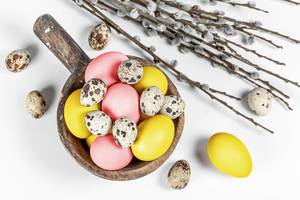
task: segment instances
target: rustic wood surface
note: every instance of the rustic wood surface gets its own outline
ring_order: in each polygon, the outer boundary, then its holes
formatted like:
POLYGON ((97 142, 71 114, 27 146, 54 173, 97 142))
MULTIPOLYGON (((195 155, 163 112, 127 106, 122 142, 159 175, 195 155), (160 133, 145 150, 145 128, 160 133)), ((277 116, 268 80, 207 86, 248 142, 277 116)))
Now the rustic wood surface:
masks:
MULTIPOLYGON (((56 22, 54 18, 47 14, 38 18, 34 26, 34 32, 37 36, 67 68, 71 73, 71 75, 66 82, 62 90, 57 112, 57 123, 59 136, 66 149, 80 165, 95 175, 110 180, 115 180, 120 181, 136 179, 144 176, 152 172, 158 168, 167 160, 174 150, 182 134, 184 123, 184 113, 178 119, 174 120, 175 128, 175 136, 171 146, 165 154, 159 158, 153 161, 147 162, 140 161, 136 159, 131 162, 128 166, 120 170, 112 171, 103 170, 94 164, 89 154, 89 150, 84 141, 77 138, 70 133, 65 123, 64 116, 64 106, 68 96, 74 91, 82 87, 84 83, 84 72, 86 67, 90 60, 89 58, 79 46, 63 28, 56 22)), ((180 95, 172 82, 168 77, 168 95, 180 95)), ((138 57, 129 56, 129 57, 139 59, 145 64, 153 64, 138 57)))
POLYGON ((51 15, 46 14, 38 18, 34 25, 34 32, 36 35, 61 62, 66 66, 68 70, 72 73, 79 68, 84 68, 89 63, 90 59, 85 53, 73 39, 60 25, 51 15))

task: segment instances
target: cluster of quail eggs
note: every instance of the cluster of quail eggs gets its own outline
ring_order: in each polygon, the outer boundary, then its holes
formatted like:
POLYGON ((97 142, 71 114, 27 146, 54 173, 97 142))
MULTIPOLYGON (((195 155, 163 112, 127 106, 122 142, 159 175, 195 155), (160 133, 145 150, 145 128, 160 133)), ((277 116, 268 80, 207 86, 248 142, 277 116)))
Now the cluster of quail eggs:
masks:
MULTIPOLYGON (((119 118, 113 122, 110 116, 104 112, 99 110, 93 110, 95 111, 88 112, 85 117, 85 123, 88 130, 94 135, 101 136, 105 136, 111 132, 117 144, 121 146, 122 148, 126 148, 130 146, 134 141, 136 137, 137 133, 137 126, 135 122, 130 118, 126 116, 119 118)), ((89 107, 101 103, 107 91, 107 87, 105 83, 101 80, 96 78, 90 80, 85 83, 81 91, 80 98, 80 102, 82 106, 89 107)))
MULTIPOLYGON (((10 72, 17 73, 21 72, 27 68, 30 63, 31 59, 31 57, 30 52, 26 49, 18 49, 20 50, 15 50, 11 52, 6 56, 5 63, 6 67, 10 72)), ((25 99, 25 105, 26 109, 30 115, 34 118, 38 119, 42 117, 44 114, 46 110, 46 104, 45 97, 39 91, 35 90, 28 93, 25 99)))
POLYGON ((185 107, 185 103, 184 102, 179 96, 169 95, 164 96, 162 91, 157 87, 155 85, 144 90, 141 95, 140 102, 140 106, 141 112, 147 116, 153 116, 159 113, 169 116, 171 119, 175 119, 179 117, 184 111, 185 107))
MULTIPOLYGON (((137 136, 137 124, 130 117, 126 116, 121 117, 114 121, 111 118, 107 113, 99 110, 95 110, 87 113, 85 117, 85 123, 87 128, 93 135, 104 136, 110 133, 112 134, 116 142, 120 147, 124 148, 131 147, 137 136)), ((184 112, 185 104, 183 100, 179 96, 169 95, 165 96, 159 87, 155 86, 151 86, 143 90, 142 94, 140 96, 140 110, 146 118, 147 117, 153 116, 159 113, 166 115, 172 119, 176 119, 184 112)), ((105 96, 108 88, 102 80, 95 78, 87 81, 81 90, 80 99, 81 106, 89 107, 101 103, 105 96)), ((140 61, 133 59, 128 59, 121 63, 118 68, 118 77, 121 82, 131 85, 136 84, 143 78, 143 65, 140 61)))
POLYGON ((74 136, 81 139, 85 139, 90 149, 90 154, 91 158, 98 167, 107 170, 115 170, 124 168, 130 163, 133 157, 143 161, 149 161, 157 159, 165 153, 171 145, 175 134, 175 126, 173 120, 177 118, 184 112, 185 104, 183 100, 178 96, 170 95, 166 95, 168 90, 168 80, 164 73, 154 66, 146 66, 138 59, 132 59, 119 52, 108 52, 97 56, 87 67, 85 74, 85 82, 83 87, 71 93, 68 97, 64 107, 64 119, 69 130, 74 136), (159 143, 153 145, 154 137, 159 138, 159 143))
MULTIPOLYGON (((185 104, 183 100, 179 96, 171 95, 164 95, 162 90, 156 86, 152 86, 143 90, 143 91, 140 97, 140 109, 142 113, 146 116, 153 116, 159 113, 166 115, 172 119, 176 119, 183 113, 185 108, 185 104)), ((119 66, 118 75, 121 81, 130 84, 135 84, 139 82, 143 75, 143 66, 139 61, 130 59, 124 62, 119 66)))

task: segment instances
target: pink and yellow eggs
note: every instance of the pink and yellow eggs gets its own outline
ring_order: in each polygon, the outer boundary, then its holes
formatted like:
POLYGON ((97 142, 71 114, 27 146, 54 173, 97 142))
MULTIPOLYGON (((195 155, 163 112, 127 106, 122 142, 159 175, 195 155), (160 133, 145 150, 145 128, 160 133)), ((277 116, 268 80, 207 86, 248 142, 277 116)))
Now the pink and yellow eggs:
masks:
MULTIPOLYGON (((156 159, 163 155, 168 149, 173 141, 175 130, 174 124, 171 118, 166 115, 157 115, 150 117, 143 116, 140 110, 140 93, 151 86, 155 86, 162 90, 164 96, 168 90, 168 81, 165 75, 158 69, 154 66, 143 66, 143 78, 137 84, 133 85, 126 84, 121 82, 118 77, 118 68, 121 63, 129 59, 126 55, 119 52, 107 52, 95 58, 87 67, 85 74, 85 82, 95 78, 102 80, 107 86, 107 90, 101 104, 89 107, 79 106, 80 102, 79 95, 75 96, 72 94, 69 98, 73 98, 72 102, 76 102, 77 107, 70 107, 78 110, 76 112, 69 108, 68 103, 65 108, 66 114, 66 122, 69 129, 79 129, 77 130, 71 131, 76 137, 86 139, 86 143, 90 148, 90 156, 94 163, 99 167, 105 170, 118 170, 128 166, 134 156, 141 161, 151 161, 156 159), (86 126, 80 129, 76 126, 73 127, 68 124, 84 124, 84 117, 89 110, 100 110, 110 117, 112 122, 114 122, 122 117, 129 117, 135 123, 139 123, 137 137, 135 141, 131 141, 132 146, 123 148, 117 143, 113 135, 109 134, 104 136, 92 135, 87 131, 86 126), (74 134, 84 128, 84 135, 74 134), (80 115, 80 118, 73 119, 73 113, 80 115)), ((80 88, 76 93, 80 92, 80 88)))

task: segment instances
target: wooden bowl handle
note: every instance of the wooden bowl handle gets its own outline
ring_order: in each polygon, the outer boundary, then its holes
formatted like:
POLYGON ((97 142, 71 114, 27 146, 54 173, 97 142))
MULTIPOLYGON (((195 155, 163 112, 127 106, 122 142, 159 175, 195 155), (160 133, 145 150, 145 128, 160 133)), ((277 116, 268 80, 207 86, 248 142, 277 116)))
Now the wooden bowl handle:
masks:
POLYGON ((85 53, 73 39, 59 24, 50 14, 46 14, 39 17, 36 21, 33 28, 35 34, 52 52, 66 67, 72 74, 79 68, 85 68, 90 61, 90 59, 85 53))

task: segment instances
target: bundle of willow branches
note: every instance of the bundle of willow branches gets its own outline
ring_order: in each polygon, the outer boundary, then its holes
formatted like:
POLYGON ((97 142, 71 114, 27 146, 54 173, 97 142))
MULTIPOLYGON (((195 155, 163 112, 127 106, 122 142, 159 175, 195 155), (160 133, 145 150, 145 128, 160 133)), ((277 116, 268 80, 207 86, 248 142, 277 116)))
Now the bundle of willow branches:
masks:
MULTIPOLYGON (((285 105, 287 109, 293 110, 287 101, 290 97, 283 91, 275 86, 268 80, 261 78, 259 72, 272 76, 284 82, 295 86, 300 87, 299 83, 267 69, 260 65, 241 55, 238 51, 244 51, 276 64, 277 65, 286 65, 283 62, 276 60, 249 47, 254 41, 259 40, 276 48, 281 48, 283 47, 259 33, 263 33, 279 37, 294 43, 300 43, 300 41, 289 36, 264 27, 260 21, 244 21, 227 16, 223 11, 208 11, 197 5, 192 5, 180 2, 176 0, 133 0, 129 1, 121 0, 72 0, 82 8, 94 15, 107 24, 118 33, 124 36, 152 57, 154 63, 168 70, 177 77, 180 81, 188 83, 191 86, 198 89, 211 98, 255 125, 260 127, 273 134, 273 131, 259 123, 252 118, 239 111, 217 95, 233 98, 237 100, 242 100, 240 98, 210 87, 206 84, 191 79, 176 68, 176 59, 169 62, 166 61, 157 54, 154 46, 147 47, 138 36, 133 36, 123 29, 103 12, 110 12, 120 17, 138 24, 145 30, 148 36, 159 35, 165 38, 182 53, 192 52, 200 57, 209 61, 213 67, 217 67, 224 70, 237 77, 248 82, 255 87, 260 87, 265 89, 271 93, 274 98, 285 105), (241 34, 244 39, 240 42, 236 42, 229 37, 241 34), (251 67, 252 71, 247 68, 251 67)), ((229 0, 209 0, 210 3, 222 2, 234 6, 241 6, 265 12, 267 11, 257 7, 255 2, 250 1, 246 3, 235 3, 229 0)), ((284 0, 294 4, 298 4, 297 2, 284 0)))

